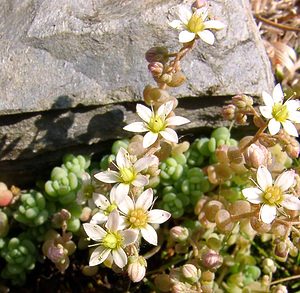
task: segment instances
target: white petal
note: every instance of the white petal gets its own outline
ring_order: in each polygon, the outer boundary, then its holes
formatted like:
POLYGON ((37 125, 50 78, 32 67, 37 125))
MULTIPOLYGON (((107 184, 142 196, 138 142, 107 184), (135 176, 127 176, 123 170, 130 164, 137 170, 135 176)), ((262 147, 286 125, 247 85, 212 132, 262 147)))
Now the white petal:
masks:
POLYGON ((148 217, 148 222, 151 223, 156 224, 160 224, 166 222, 171 216, 172 215, 168 212, 163 210, 158 209, 154 209, 150 211, 149 210, 148 217))
POLYGON ((188 31, 187 30, 183 30, 185 31, 180 32, 179 37, 179 42, 182 43, 187 43, 195 39, 196 34, 188 31))
POLYGON ((243 196, 250 202, 254 204, 258 204, 262 202, 262 196, 263 192, 258 188, 246 188, 242 190, 242 192, 243 196))
POLYGON ((134 209, 134 203, 132 199, 128 196, 125 196, 123 202, 122 200, 122 204, 120 204, 118 208, 120 209, 120 211, 127 215, 129 211, 134 209))
POLYGON ((90 257, 89 264, 89 266, 95 266, 101 263, 106 260, 109 255, 111 250, 109 249, 107 249, 101 246, 99 246, 93 251, 90 257))
POLYGON ((290 210, 300 210, 300 202, 299 198, 291 194, 285 194, 284 197, 283 202, 281 203, 283 207, 284 207, 290 210))
POLYGON ((280 84, 278 84, 274 87, 273 94, 273 99, 275 103, 279 103, 283 101, 284 95, 283 90, 282 92, 282 88, 280 84))
POLYGON ((171 27, 179 30, 184 29, 184 25, 183 25, 182 21, 178 20, 174 20, 168 24, 171 26, 171 27))
POLYGON ((178 138, 177 134, 174 130, 170 128, 166 128, 165 130, 160 132, 160 135, 166 140, 171 142, 178 143, 178 138))
POLYGON ((265 118, 270 119, 273 117, 272 114, 272 108, 269 106, 260 106, 259 109, 261 113, 265 118))
POLYGON ((213 45, 214 43, 215 38, 213 33, 211 31, 207 30, 203 30, 203 31, 197 33, 200 38, 205 42, 210 45, 213 45))
POLYGON ((132 165, 130 161, 128 152, 122 147, 121 147, 118 152, 116 158, 116 162, 118 167, 121 168, 126 168, 132 166, 132 165))
POLYGON ((268 128, 271 135, 274 135, 278 133, 280 129, 280 122, 276 121, 274 118, 270 120, 268 124, 268 128))
POLYGON ((274 104, 274 101, 271 95, 264 91, 263 90, 262 95, 263 101, 265 105, 270 107, 272 108, 274 104))
POLYGON ((171 111, 172 111, 174 106, 174 102, 173 101, 169 101, 165 103, 160 106, 157 111, 157 115, 158 115, 164 118, 169 115, 171 111))
POLYGON ((290 135, 296 137, 298 137, 298 132, 295 126, 291 121, 287 120, 284 122, 282 122, 283 127, 286 132, 290 135))
POLYGON ((166 121, 168 126, 179 126, 190 122, 191 121, 186 118, 179 116, 172 116, 174 117, 167 118, 166 121))
POLYGON ((158 136, 158 134, 156 133, 151 132, 147 132, 143 139, 143 146, 144 148, 148 148, 150 146, 157 140, 158 136))
POLYGON ((121 248, 116 249, 118 250, 112 250, 112 254, 114 262, 118 267, 123 268, 127 263, 127 256, 123 249, 121 248))
POLYGON ((295 176, 295 171, 293 170, 288 170, 290 171, 285 171, 285 172, 279 175, 275 181, 274 185, 279 186, 284 193, 286 191, 293 185, 295 176))
POLYGON ((127 131, 136 132, 145 132, 149 130, 145 127, 145 126, 143 122, 134 122, 124 127, 123 129, 127 131))
POLYGON ((110 171, 99 172, 101 173, 97 173, 93 176, 98 180, 107 183, 114 183, 119 182, 119 173, 115 171, 112 171, 108 170, 110 171))
POLYGON ((276 215, 276 206, 270 206, 266 204, 262 206, 260 210, 260 217, 263 222, 267 224, 269 224, 275 219, 276 215))
POLYGON ((136 202, 136 208, 143 208, 145 211, 149 209, 151 206, 153 202, 153 190, 150 188, 146 190, 140 194, 136 202))
POLYGON ((152 111, 147 107, 141 104, 137 104, 136 109, 137 114, 139 115, 142 120, 148 123, 149 122, 152 115, 152 111))
MULTIPOLYGON (((110 193, 109 198, 110 196, 110 201, 111 205, 113 203, 117 203, 117 205, 120 201, 118 199, 117 190, 117 186, 119 185, 114 185, 111 190, 110 193)), ((122 198, 124 197, 122 194, 122 198)))
POLYGON ((156 246, 157 244, 157 234, 155 230, 151 225, 147 224, 146 227, 141 229, 141 233, 143 238, 148 242, 151 244, 156 246))
POLYGON ((90 184, 91 179, 90 175, 86 172, 85 172, 81 175, 81 179, 84 186, 85 185, 90 184))
POLYGON ((81 205, 85 204, 86 200, 86 197, 82 190, 80 190, 77 194, 76 202, 80 205, 81 205))
POLYGON ((98 212, 91 218, 90 223, 93 224, 102 224, 106 222, 107 220, 107 216, 102 213, 104 212, 98 212))
POLYGON ((159 164, 158 158, 156 156, 152 155, 151 156, 143 157, 135 162, 134 167, 137 173, 155 164, 159 164))
POLYGON ((272 182, 272 177, 270 173, 266 167, 264 166, 259 166, 258 170, 257 171, 257 182, 260 187, 261 187, 262 191, 265 191, 267 187, 268 187, 272 186, 273 180, 272 182))
POLYGON ((136 186, 137 187, 141 187, 145 186, 149 183, 149 179, 144 175, 138 174, 135 179, 132 183, 132 185, 136 186))
POLYGON ((298 111, 291 111, 290 110, 288 119, 296 123, 300 123, 300 112, 298 111))
POLYGON ((121 231, 120 233, 123 237, 124 241, 123 239, 123 244, 126 246, 132 243, 136 242, 136 241, 138 237, 138 231, 136 230, 130 229, 126 229, 128 230, 121 231))
POLYGON ((182 6, 179 6, 179 12, 178 14, 181 21, 185 24, 187 24, 192 16, 193 14, 193 13, 190 7, 184 5, 180 5, 182 6))
POLYGON ((119 226, 120 219, 119 216, 119 212, 115 209, 109 214, 107 222, 105 226, 107 229, 113 232, 118 230, 119 226))
POLYGON ((93 193, 93 198, 94 202, 97 207, 101 207, 100 208, 105 210, 110 204, 109 200, 103 195, 98 193, 93 193))
POLYGON ((292 99, 294 100, 289 100, 284 103, 284 105, 286 105, 289 111, 289 112, 293 112, 298 110, 299 107, 300 109, 300 101, 298 100, 296 100, 292 99))
POLYGON ((116 190, 116 195, 119 203, 120 202, 121 202, 123 197, 125 197, 129 192, 130 186, 129 184, 121 183, 117 185, 116 190))
POLYGON ((204 23, 205 29, 214 29, 219 30, 224 29, 225 25, 220 21, 216 20, 208 20, 210 21, 205 21, 204 23))
POLYGON ((93 240, 98 242, 107 234, 105 230, 98 225, 89 223, 84 223, 83 226, 84 229, 89 238, 91 238, 93 240))

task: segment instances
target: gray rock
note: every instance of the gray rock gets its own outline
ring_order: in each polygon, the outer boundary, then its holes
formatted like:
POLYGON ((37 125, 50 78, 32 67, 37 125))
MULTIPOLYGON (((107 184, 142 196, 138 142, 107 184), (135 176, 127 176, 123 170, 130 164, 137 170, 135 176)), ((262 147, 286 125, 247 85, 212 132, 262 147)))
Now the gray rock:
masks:
MULTIPOLYGON (((146 0, 142 2, 131 0, 2 0, 0 4, 0 52, 1 56, 0 73, 0 180, 22 184, 47 167, 48 163, 55 162, 67 151, 92 152, 103 149, 103 142, 126 135, 122 129, 124 125, 134 120, 135 102, 140 101, 143 88, 147 84, 154 84, 147 70, 147 64, 144 58, 144 52, 152 46, 164 45, 174 50, 179 50, 178 33, 168 26, 167 22, 175 19, 180 0, 146 0)), ((181 130, 189 132, 195 129, 214 126, 222 123, 217 112, 228 96, 243 93, 259 96, 262 90, 270 91, 273 85, 273 80, 270 65, 251 14, 247 0, 235 0, 229 1, 216 0, 210 1, 212 14, 225 23, 226 28, 216 33, 216 41, 213 47, 202 42, 182 61, 182 68, 188 79, 185 85, 170 91, 177 97, 182 98, 177 113, 190 117, 193 122, 181 130)))

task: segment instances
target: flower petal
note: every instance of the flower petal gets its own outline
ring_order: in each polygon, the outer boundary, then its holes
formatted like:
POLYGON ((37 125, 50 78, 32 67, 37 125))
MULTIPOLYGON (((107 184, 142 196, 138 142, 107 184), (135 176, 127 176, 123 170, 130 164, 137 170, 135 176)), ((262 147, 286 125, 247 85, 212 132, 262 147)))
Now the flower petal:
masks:
POLYGON ((220 21, 216 20, 208 20, 210 21, 205 21, 204 23, 205 29, 214 29, 219 30, 224 29, 225 25, 220 21))
POLYGON ((99 246, 93 251, 90 257, 89 264, 89 266, 95 266, 100 264, 104 261, 106 260, 109 255, 111 250, 109 249, 107 249, 101 246, 99 246))
POLYGON ((123 249, 121 248, 116 249, 112 250, 112 254, 114 262, 118 267, 123 268, 127 263, 127 256, 123 249))
POLYGON ((125 196, 122 202, 122 204, 120 204, 118 208, 119 208, 120 211, 127 215, 129 211, 134 209, 134 203, 132 199, 128 196, 125 196))
POLYGON ((179 42, 182 43, 187 43, 195 39, 196 34, 188 31, 187 30, 183 30, 185 31, 180 32, 179 37, 179 42))
POLYGON ((132 185, 136 186, 137 187, 141 187, 145 186, 149 183, 149 179, 144 175, 138 174, 135 179, 132 183, 132 185))
POLYGON ((262 202, 262 196, 263 192, 258 188, 246 188, 242 190, 242 192, 243 196, 250 202, 254 204, 258 204, 262 202))
POLYGON ((124 130, 134 132, 145 132, 149 130, 145 127, 145 126, 143 122, 133 122, 133 123, 126 125, 128 126, 123 127, 124 130))
POLYGON ((98 225, 89 223, 84 223, 83 226, 84 229, 89 238, 91 238, 93 240, 98 242, 106 235, 106 231, 98 225))
POLYGON ((299 198, 291 194, 286 194, 285 193, 284 198, 281 204, 282 204, 282 206, 290 210, 300 210, 300 202, 299 198))
POLYGON ((114 183, 119 182, 119 173, 115 171, 107 170, 109 171, 100 172, 95 174, 94 177, 98 180, 107 183, 114 183))
POLYGON ((272 114, 272 108, 268 106, 260 106, 259 109, 261 113, 265 118, 270 119, 273 117, 272 114))
POLYGON ((106 222, 107 220, 107 216, 102 213, 104 212, 98 212, 91 218, 90 223, 93 224, 102 224, 106 222))
POLYGON ((139 172, 155 164, 159 165, 159 161, 157 157, 153 155, 149 156, 143 157, 135 162, 134 167, 136 172, 139 172))
POLYGON ((213 45, 214 43, 215 38, 213 33, 211 31, 207 30, 202 30, 204 31, 201 31, 197 33, 200 38, 205 42, 210 45, 213 45))
POLYGON ((184 25, 188 24, 189 21, 193 14, 193 13, 190 7, 189 7, 185 5, 181 5, 180 7, 179 5, 178 13, 179 11, 178 15, 182 23, 186 24, 184 25))
POLYGON ((174 106, 174 102, 173 101, 169 101, 165 103, 160 106, 157 111, 157 115, 158 115, 164 118, 169 115, 171 111, 172 111, 174 106))
POLYGON ((257 171, 257 182, 260 187, 263 190, 261 191, 265 191, 267 187, 273 186, 272 185, 273 182, 271 174, 266 167, 262 165, 261 167, 260 165, 257 171))
POLYGON ((120 168, 127 168, 132 166, 132 163, 130 161, 128 152, 122 147, 121 146, 117 154, 116 159, 117 166, 120 168))
POLYGON ((298 132, 295 126, 291 121, 287 120, 284 122, 282 122, 283 127, 286 132, 290 135, 296 137, 298 137, 298 132))
POLYGON ((279 186, 284 193, 286 191, 293 185, 295 176, 295 171, 293 170, 288 170, 290 171, 286 171, 278 176, 274 183, 274 185, 279 186))
POLYGON ((159 224, 166 222, 171 216, 172 215, 168 212, 163 210, 158 209, 154 209, 150 211, 149 210, 148 217, 148 223, 159 224))
POLYGON ((105 226, 107 229, 113 232, 118 230, 119 226, 120 219, 119 218, 119 212, 115 209, 109 214, 107 222, 105 226))
POLYGON ((184 29, 184 25, 183 25, 182 21, 178 20, 174 20, 168 24, 172 27, 172 28, 180 30, 184 29))
POLYGON ((165 130, 160 132, 161 136, 166 140, 171 142, 178 143, 178 138, 177 134, 174 130, 170 128, 166 128, 165 130))
POLYGON ((274 87, 273 91, 272 96, 273 94, 273 99, 275 103, 280 103, 282 102, 284 97, 284 93, 283 93, 281 85, 279 83, 274 87))
POLYGON ((298 111, 289 111, 289 115, 288 119, 296 123, 300 123, 300 112, 298 111))
POLYGON ((135 207, 137 208, 141 208, 145 210, 145 211, 149 209, 151 206, 153 202, 153 191, 150 187, 149 189, 147 189, 143 192, 141 193, 136 202, 135 207))
POLYGON ((117 185, 116 190, 116 194, 118 202, 121 202, 123 197, 127 195, 128 195, 130 187, 130 185, 129 184, 121 183, 117 185))
POLYGON ((276 215, 276 206, 271 206, 266 204, 262 206, 260 210, 260 217, 263 222, 267 224, 269 224, 275 219, 276 215))
POLYGON ((143 238, 149 243, 156 246, 157 244, 157 234, 155 230, 151 225, 147 224, 145 228, 141 228, 141 233, 143 238))
POLYGON ((97 193, 93 193, 93 200, 96 206, 101 208, 102 209, 106 209, 110 204, 109 200, 104 195, 97 193))
POLYGON ((271 95, 264 91, 263 90, 262 95, 263 101, 265 105, 271 108, 273 107, 274 103, 274 101, 271 95))
POLYGON ((158 134, 156 133, 154 133, 150 131, 148 132, 147 132, 143 139, 143 146, 144 148, 148 148, 150 146, 157 140, 158 136, 158 134))
POLYGON ((276 121, 274 118, 270 120, 268 124, 268 128, 271 135, 274 135, 278 133, 280 129, 280 122, 276 121))
POLYGON ((179 126, 190 122, 191 121, 187 119, 187 118, 179 116, 173 116, 166 119, 166 121, 168 126, 179 126))
POLYGON ((136 107, 136 111, 140 118, 147 123, 149 122, 152 115, 152 111, 147 107, 141 104, 137 104, 136 107))
POLYGON ((130 229, 126 229, 128 230, 121 231, 120 234, 122 235, 124 240, 123 239, 123 244, 126 246, 130 244, 135 242, 137 240, 138 236, 138 231, 136 230, 130 229))

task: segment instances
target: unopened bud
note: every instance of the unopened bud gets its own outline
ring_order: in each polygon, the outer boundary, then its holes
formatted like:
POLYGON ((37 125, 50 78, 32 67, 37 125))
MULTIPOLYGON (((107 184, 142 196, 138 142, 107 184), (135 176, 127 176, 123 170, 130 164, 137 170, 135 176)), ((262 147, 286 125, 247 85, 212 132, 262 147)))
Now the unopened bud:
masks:
POLYGON ((192 4, 192 8, 198 9, 207 5, 207 0, 197 0, 192 4))
POLYGON ((187 240, 189 236, 189 232, 187 228, 185 227, 179 226, 175 226, 170 230, 170 234, 173 240, 179 242, 183 242, 187 240))
POLYGON ((184 264, 182 268, 182 273, 184 277, 188 282, 193 283, 194 283, 198 281, 201 274, 201 271, 196 268, 193 264, 184 264))
POLYGON ((221 145, 223 146, 220 146, 216 149, 215 154, 218 161, 218 162, 223 163, 227 163, 229 162, 228 158, 227 153, 229 146, 225 145, 221 145))
POLYGON ((256 144, 251 144, 243 153, 246 165, 253 168, 257 169, 258 167, 262 165, 267 166, 271 161, 271 155, 269 151, 268 151, 266 147, 259 143, 254 143, 256 144))
POLYGON ((263 272, 266 274, 274 273, 276 272, 276 268, 275 264, 273 260, 269 258, 268 258, 264 259, 264 260, 262 264, 263 268, 263 272))
POLYGON ((128 259, 128 268, 127 270, 129 278, 134 282, 139 282, 144 278, 146 271, 147 263, 144 257, 140 256, 130 256, 128 259))
POLYGON ((251 97, 244 95, 235 95, 237 96, 232 97, 232 101, 235 106, 241 110, 253 105, 253 99, 251 97))
POLYGON ((53 262, 55 263, 63 261, 63 259, 67 256, 67 252, 64 248, 63 245, 59 244, 58 243, 55 247, 54 242, 48 249, 47 253, 47 257, 53 262))
POLYGON ((150 64, 149 62, 148 68, 151 73, 153 76, 154 77, 160 77, 162 75, 164 67, 162 63, 158 62, 151 62, 150 64))
POLYGON ((166 84, 168 84, 168 86, 173 87, 178 87, 182 85, 186 80, 186 78, 184 74, 180 71, 179 71, 172 74, 172 78, 170 82, 166 84))
POLYGON ((293 138, 293 139, 290 144, 288 144, 285 148, 285 150, 289 156, 293 159, 294 159, 298 158, 300 150, 300 146, 297 140, 293 138))
POLYGON ((237 124, 243 125, 246 124, 247 120, 247 115, 246 115, 242 113, 237 113, 235 119, 237 124))
POLYGON ((222 114, 224 118, 225 119, 230 121, 234 119, 235 117, 236 107, 232 104, 228 104, 230 105, 223 106, 222 110, 222 114))
POLYGON ((202 264, 203 266, 211 271, 215 271, 216 270, 222 265, 223 261, 222 255, 221 257, 219 254, 219 253, 211 249, 207 249, 209 250, 205 250, 201 255, 202 264))
POLYGON ((163 64, 164 64, 168 61, 169 57, 168 56, 168 49, 165 47, 152 47, 146 52, 145 56, 146 60, 150 63, 155 62, 159 62, 163 64))
POLYGON ((240 151, 241 150, 237 147, 229 147, 227 152, 228 158, 231 163, 238 164, 242 163, 244 160, 244 158, 240 151))
POLYGON ((271 288, 271 293, 288 293, 288 290, 286 286, 280 284, 271 288))
POLYGON ((287 243, 283 241, 281 241, 275 245, 274 252, 276 259, 280 261, 285 262, 288 256, 289 251, 289 247, 287 243))
POLYGON ((155 80, 160 83, 164 83, 168 84, 171 83, 172 79, 172 74, 165 73, 163 74, 157 79, 155 80))

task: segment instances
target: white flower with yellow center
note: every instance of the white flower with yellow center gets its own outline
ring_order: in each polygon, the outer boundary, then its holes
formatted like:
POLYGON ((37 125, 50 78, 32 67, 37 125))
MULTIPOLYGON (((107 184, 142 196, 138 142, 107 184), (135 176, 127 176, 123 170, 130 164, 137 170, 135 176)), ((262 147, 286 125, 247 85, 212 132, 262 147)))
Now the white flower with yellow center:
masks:
POLYGON ((89 262, 89 266, 95 266, 102 263, 108 258, 112 258, 113 261, 118 267, 123 268, 127 263, 127 256, 124 250, 125 247, 130 244, 135 242, 137 240, 138 234, 136 231, 129 229, 123 231, 119 229, 120 217, 118 212, 119 211, 115 210, 110 213, 106 226, 105 224, 106 230, 96 224, 86 223, 82 224, 84 229, 89 238, 96 242, 98 246, 91 254, 89 262))
POLYGON ((105 196, 101 194, 97 193, 93 193, 93 197, 94 205, 100 210, 96 213, 95 213, 91 219, 90 223, 95 224, 101 224, 105 223, 108 219, 108 217, 113 210, 117 209, 120 204, 124 198, 124 196, 117 196, 116 189, 116 185, 114 185, 110 192, 110 196, 109 199, 105 196))
POLYGON ((135 203, 129 196, 126 196, 123 202, 119 207, 120 211, 125 215, 120 217, 124 218, 123 219, 125 227, 141 232, 142 237, 148 242, 153 245, 157 245, 157 234, 154 228, 149 224, 159 224, 163 223, 169 219, 171 215, 169 212, 163 210, 157 209, 150 209, 153 204, 153 189, 148 189, 141 193, 135 203))
POLYGON ((260 217, 262 221, 268 224, 274 220, 276 216, 277 207, 281 206, 287 209, 292 210, 300 210, 300 201, 297 197, 292 194, 286 193, 290 187, 294 184, 294 180, 295 174, 294 170, 286 171, 278 176, 274 183, 273 182, 271 174, 265 166, 260 166, 257 171, 257 187, 246 188, 242 190, 242 193, 247 200, 251 203, 256 204, 262 204, 260 211, 260 217))
POLYGON ((82 182, 80 183, 82 184, 80 190, 78 191, 76 200, 78 204, 83 205, 87 202, 88 202, 88 206, 93 209, 95 206, 93 199, 93 194, 96 190, 97 188, 95 182, 93 182, 91 176, 86 172, 84 172, 81 177, 82 182))
POLYGON ((109 170, 95 174, 94 177, 99 180, 106 183, 116 183, 116 197, 123 197, 127 195, 129 191, 131 185, 138 187, 142 187, 148 184, 149 182, 148 178, 145 175, 139 174, 142 170, 146 169, 150 166, 158 163, 158 158, 153 155, 141 158, 134 163, 131 162, 129 153, 125 149, 121 147, 117 154, 116 159, 116 166, 118 171, 109 170))
POLYGON ((213 33, 208 29, 220 30, 224 28, 224 24, 217 20, 207 20, 208 16, 208 11, 207 6, 198 9, 193 12, 191 8, 187 6, 180 6, 178 15, 180 20, 175 20, 168 24, 172 27, 179 30, 182 30, 179 35, 179 42, 184 43, 189 42, 193 40, 197 37, 199 37, 205 42, 211 45, 213 45, 215 38, 213 33))
POLYGON ((173 101, 169 101, 159 107, 157 111, 152 111, 148 108, 140 104, 137 104, 136 109, 137 113, 144 122, 135 122, 128 125, 124 127, 124 130, 135 132, 147 132, 143 139, 143 147, 147 148, 153 144, 157 139, 160 135, 167 141, 178 143, 178 138, 177 133, 171 128, 168 126, 177 126, 185 124, 190 122, 189 120, 183 117, 179 116, 175 116, 167 117, 173 109, 174 103, 173 101))
POLYGON ((265 92, 262 93, 262 97, 265 104, 265 106, 260 106, 259 108, 261 113, 265 118, 270 119, 268 123, 268 128, 271 135, 274 135, 278 133, 282 124, 284 129, 289 135, 297 137, 299 133, 293 123, 300 123, 300 111, 298 111, 300 104, 299 100, 289 100, 284 103, 284 95, 280 84, 277 84, 274 89, 272 96, 265 92))

